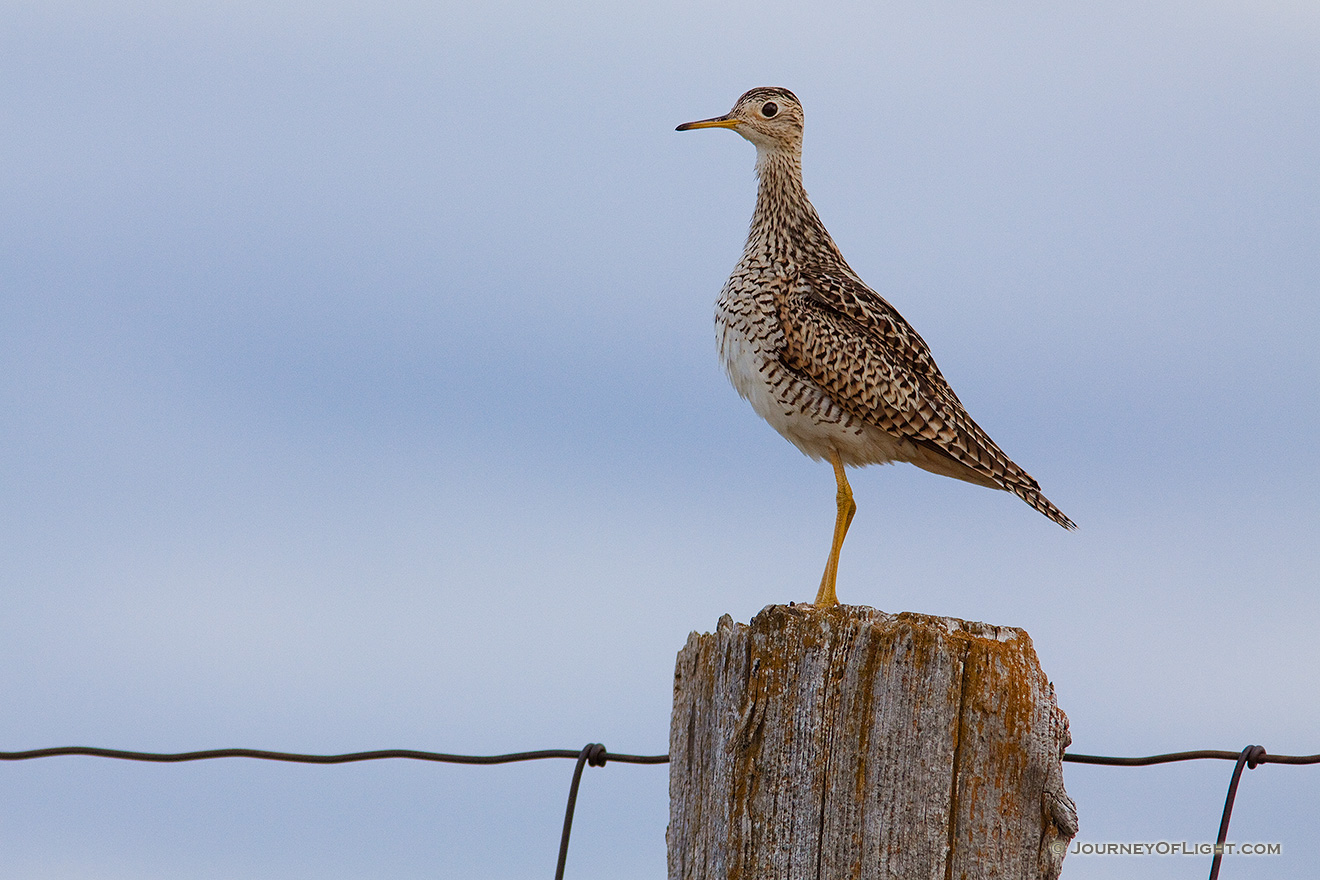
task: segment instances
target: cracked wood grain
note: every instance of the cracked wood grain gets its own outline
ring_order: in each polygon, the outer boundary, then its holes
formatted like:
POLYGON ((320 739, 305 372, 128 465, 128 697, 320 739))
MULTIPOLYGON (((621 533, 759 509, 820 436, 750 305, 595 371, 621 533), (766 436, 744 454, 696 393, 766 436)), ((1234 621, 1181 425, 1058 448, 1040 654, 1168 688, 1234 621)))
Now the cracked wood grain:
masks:
POLYGON ((984 878, 1057 878, 1067 841, 1076 833, 1076 812, 1062 785, 1061 757, 1070 741, 1067 723, 1025 631, 917 614, 891 615, 865 607, 769 606, 745 625, 723 616, 714 633, 692 634, 677 658, 671 731, 671 814, 668 834, 669 880, 865 880, 896 877, 965 880, 984 878))

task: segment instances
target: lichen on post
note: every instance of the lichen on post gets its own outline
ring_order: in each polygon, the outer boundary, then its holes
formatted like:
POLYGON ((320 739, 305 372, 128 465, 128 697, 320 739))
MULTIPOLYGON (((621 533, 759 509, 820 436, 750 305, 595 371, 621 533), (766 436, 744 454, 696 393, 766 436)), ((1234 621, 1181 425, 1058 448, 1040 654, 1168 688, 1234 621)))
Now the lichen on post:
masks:
POLYGON ((908 613, 893 615, 859 606, 771 605, 745 625, 723 616, 714 633, 692 634, 677 658, 670 743, 671 816, 668 834, 669 880, 726 880, 874 878, 1058 878, 1067 841, 1077 832, 1075 807, 1063 789, 1061 757, 1070 741, 1067 724, 1024 630, 908 613))

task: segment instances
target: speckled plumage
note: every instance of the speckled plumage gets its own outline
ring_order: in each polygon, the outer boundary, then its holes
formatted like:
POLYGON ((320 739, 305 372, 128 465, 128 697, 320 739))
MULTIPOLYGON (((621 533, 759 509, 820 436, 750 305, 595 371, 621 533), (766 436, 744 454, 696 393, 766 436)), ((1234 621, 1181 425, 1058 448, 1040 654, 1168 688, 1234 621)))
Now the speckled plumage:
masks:
POLYGON ((733 385, 776 430, 812 459, 836 458, 849 467, 903 461, 942 475, 1013 493, 1058 524, 1073 529, 1074 523, 1043 495, 1036 480, 1015 464, 969 416, 935 363, 924 340, 896 310, 852 271, 814 210, 802 185, 801 162, 802 109, 794 94, 784 89, 762 88, 747 92, 727 115, 679 128, 730 127, 757 145, 758 197, 744 254, 723 289, 716 308, 717 339, 721 357, 733 385))

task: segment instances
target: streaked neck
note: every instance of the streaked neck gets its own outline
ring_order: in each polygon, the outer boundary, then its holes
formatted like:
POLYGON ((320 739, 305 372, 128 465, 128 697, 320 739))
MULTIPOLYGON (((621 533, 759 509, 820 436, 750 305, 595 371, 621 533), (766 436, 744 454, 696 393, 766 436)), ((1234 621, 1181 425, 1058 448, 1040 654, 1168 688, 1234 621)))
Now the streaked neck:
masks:
POLYGON ((758 149, 756 169, 759 181, 757 201, 746 248, 750 251, 768 251, 784 259, 801 263, 810 255, 838 254, 837 249, 811 203, 803 186, 800 151, 758 149))

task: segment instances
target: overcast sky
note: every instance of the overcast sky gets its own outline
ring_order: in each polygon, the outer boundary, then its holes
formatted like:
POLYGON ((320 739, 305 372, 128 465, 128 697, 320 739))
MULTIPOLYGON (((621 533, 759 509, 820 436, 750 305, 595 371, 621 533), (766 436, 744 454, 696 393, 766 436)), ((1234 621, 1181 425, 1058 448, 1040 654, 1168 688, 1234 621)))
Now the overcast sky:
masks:
MULTIPOLYGON (((72 744, 169 751, 231 746, 331 752, 394 747, 482 753, 604 744, 618 752, 666 752, 673 658, 689 632, 815 594, 834 519, 833 476, 774 434, 727 385, 714 354, 712 303, 740 251, 754 200, 753 147, 727 131, 673 132, 676 123, 724 113, 751 86, 786 85, 807 107, 805 184, 850 264, 917 327, 970 412, 1081 528, 1068 534, 1013 497, 901 466, 854 472, 858 509, 838 576, 842 601, 1018 625, 1031 633, 1081 752, 1119 755, 1261 744, 1274 753, 1319 753, 1320 380, 1320 6, 1309 0, 1060 3, 745 3, 5 2, 0 24, 0 750, 72 744)), ((235 761, 165 767, 66 757, 0 767, 0 875, 29 878, 520 878, 552 875, 570 762, 490 769, 395 763, 322 768, 235 761)), ((1231 765, 1206 762, 1151 769, 1066 767, 1084 841, 1213 841, 1231 765)), ((666 769, 613 765, 585 776, 566 876, 578 880, 663 877, 666 769)), ((1320 840, 1320 767, 1262 766, 1242 781, 1230 839, 1282 843, 1283 856, 1230 859, 1223 877, 1311 877, 1320 840)), ((1207 873, 1208 858, 1068 858, 1063 877, 1179 878, 1207 873)))

